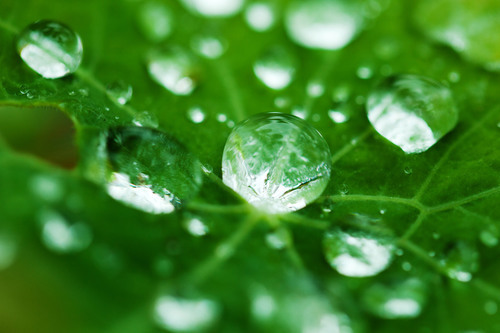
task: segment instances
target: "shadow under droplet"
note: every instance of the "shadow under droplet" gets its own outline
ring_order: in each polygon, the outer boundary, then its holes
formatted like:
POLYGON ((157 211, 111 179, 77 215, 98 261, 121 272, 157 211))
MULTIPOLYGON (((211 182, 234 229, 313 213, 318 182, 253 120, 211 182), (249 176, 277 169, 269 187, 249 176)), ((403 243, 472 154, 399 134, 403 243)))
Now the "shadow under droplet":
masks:
POLYGON ((70 118, 62 111, 53 106, 25 106, 5 105, 0 107, 0 141, 3 141, 14 150, 21 153, 30 154, 42 159, 50 163, 66 169, 71 169, 76 166, 78 159, 78 153, 75 140, 75 130, 74 125, 70 118))

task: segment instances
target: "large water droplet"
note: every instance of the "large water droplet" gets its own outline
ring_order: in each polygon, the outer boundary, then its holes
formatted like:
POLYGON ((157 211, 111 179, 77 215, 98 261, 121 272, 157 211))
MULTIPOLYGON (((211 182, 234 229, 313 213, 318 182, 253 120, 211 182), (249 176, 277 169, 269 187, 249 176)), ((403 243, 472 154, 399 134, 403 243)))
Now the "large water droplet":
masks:
POLYGON ((114 100, 118 103, 122 105, 126 104, 132 98, 133 90, 132 86, 120 80, 111 83, 107 85, 106 90, 107 94, 114 100))
POLYGON ((210 327, 217 319, 220 312, 218 304, 211 300, 203 298, 180 298, 166 295, 158 298, 155 304, 155 322, 161 327, 174 332, 200 332, 210 327))
POLYGON ((354 277, 364 277, 373 276, 379 273, 388 267, 393 257, 394 247, 387 239, 378 237, 373 235, 355 231, 351 231, 347 232, 337 228, 325 233, 323 241, 325 256, 329 264, 342 275, 354 277))
POLYGON ((409 279, 388 284, 375 284, 368 287, 363 296, 363 302, 368 310, 379 317, 386 319, 409 318, 414 318, 419 316, 422 310, 424 304, 427 297, 426 292, 426 286, 421 280, 414 278, 409 279))
POLYGON ((153 42, 160 42, 169 36, 172 31, 172 25, 173 19, 172 14, 168 7, 164 4, 158 1, 148 1, 140 6, 138 13, 138 23, 142 32, 147 38, 153 42))
POLYGON ((109 131, 106 146, 111 169, 107 187, 108 193, 114 198, 131 206, 149 213, 159 214, 172 212, 183 200, 187 200, 197 194, 202 182, 202 172, 200 164, 197 159, 193 156, 179 143, 165 133, 150 128, 140 127, 118 127, 109 131))
POLYGON ((17 49, 21 57, 28 66, 45 78, 52 79, 62 77, 76 71, 82 60, 83 49, 80 37, 72 30, 64 24, 47 20, 41 20, 30 25, 21 32, 17 41, 17 49))
POLYGON ((180 49, 175 48, 158 52, 151 53, 148 59, 148 71, 152 79, 174 94, 177 95, 190 95, 196 86, 194 63, 191 57, 185 52, 180 49))
POLYGON ((74 223, 68 222, 62 215, 55 211, 51 210, 43 210, 39 216, 39 220, 42 230, 42 240, 46 247, 55 252, 61 254, 78 252, 87 248, 90 244, 92 240, 92 233, 89 227, 85 224, 80 222, 74 223))
POLYGON ((300 209, 319 197, 329 182, 331 163, 331 159, 329 147, 321 135, 308 123, 294 116, 278 113, 258 114, 236 126, 229 136, 224 149, 222 164, 223 182, 234 190, 250 203, 259 209, 269 213, 284 213, 300 209))
POLYGON ((248 5, 245 11, 245 19, 250 28, 258 32, 263 32, 269 30, 274 24, 276 20, 276 15, 273 7, 268 3, 261 2, 257 2, 248 5))
POLYGON ((292 81, 295 71, 295 62, 291 54, 283 48, 275 47, 263 54, 254 64, 253 68, 255 74, 260 81, 268 87, 275 90, 281 90, 287 87, 292 81))
POLYGON ((342 48, 350 42, 358 33, 363 25, 363 18, 356 5, 349 1, 337 0, 313 0, 309 1, 296 1, 290 4, 285 15, 285 26, 290 37, 294 42, 307 48, 333 50, 342 48))
POLYGON ((242 8, 244 4, 244 0, 180 0, 185 6, 188 9, 193 13, 198 15, 210 17, 226 17, 234 15, 238 13, 242 8))
POLYGON ((458 112, 455 106, 450 90, 445 86, 429 78, 413 75, 399 75, 387 79, 370 94, 367 103, 368 118, 378 133, 402 149, 405 153, 419 153, 427 150, 446 134, 454 128, 458 120, 458 112))
POLYGON ((418 26, 427 36, 452 48, 470 61, 481 65, 490 70, 500 71, 500 36, 494 32, 500 30, 500 1, 467 1, 441 0, 425 0, 419 2, 414 12, 414 16, 418 26))

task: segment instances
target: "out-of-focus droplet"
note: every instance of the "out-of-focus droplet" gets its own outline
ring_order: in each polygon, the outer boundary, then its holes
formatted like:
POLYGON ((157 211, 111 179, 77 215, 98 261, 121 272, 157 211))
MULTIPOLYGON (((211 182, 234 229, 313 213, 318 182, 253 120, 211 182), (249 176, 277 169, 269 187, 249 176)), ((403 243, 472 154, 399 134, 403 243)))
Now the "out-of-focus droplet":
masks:
POLYGON ((328 110, 328 115, 331 120, 335 123, 339 124, 347 122, 350 118, 350 114, 345 108, 344 110, 332 109, 333 110, 328 110))
POLYGON ((361 66, 357 69, 356 74, 360 79, 369 79, 373 77, 373 71, 370 67, 366 66, 361 66))
POLYGON ((171 137, 164 133, 150 128, 140 127, 118 127, 110 130, 107 137, 106 148, 110 166, 108 181, 106 185, 108 193, 111 197, 128 205, 146 212, 154 214, 170 213, 184 201, 196 195, 202 183, 202 175, 201 166, 197 159, 192 155, 179 143, 171 137))
POLYGON ((248 5, 245 11, 245 19, 250 28, 258 32, 263 32, 268 30, 275 24, 276 18, 276 14, 274 9, 271 4, 264 2, 256 2, 248 5))
POLYGON ((482 243, 488 247, 495 247, 498 243, 499 242, 498 237, 498 230, 495 228, 492 228, 481 231, 479 237, 482 243))
POLYGON ((462 241, 458 241, 440 261, 440 263, 446 271, 448 276, 451 278, 461 282, 469 282, 472 278, 473 274, 479 269, 479 254, 476 248, 470 243, 462 241))
POLYGON ((458 112, 455 106, 450 89, 436 81, 425 77, 413 75, 398 75, 387 79, 368 96, 367 107, 368 119, 379 134, 399 147, 406 153, 420 153, 427 150, 454 128, 458 120, 458 112))
POLYGON ((312 81, 308 83, 306 89, 308 96, 312 98, 316 98, 321 96, 324 94, 325 88, 322 82, 316 81, 312 81))
POLYGON ((114 100, 119 104, 124 105, 129 102, 133 94, 133 90, 132 86, 120 80, 107 84, 106 90, 107 94, 114 100))
POLYGON ((185 219, 183 224, 184 224, 185 229, 192 235, 196 237, 201 237, 206 235, 209 231, 209 228, 200 218, 191 216, 186 219, 185 219))
POLYGON ((354 2, 350 1, 336 0, 312 0, 310 1, 295 1, 290 4, 285 14, 285 26, 290 38, 298 44, 307 48, 333 50, 342 48, 350 42, 359 32, 363 26, 363 18, 354 2))
POLYGON ((291 113, 294 116, 305 120, 307 117, 307 112, 304 108, 299 106, 296 106, 292 108, 291 113))
POLYGON ((155 114, 151 112, 144 110, 145 111, 140 111, 135 114, 133 120, 133 124, 139 127, 150 127, 154 128, 158 127, 158 120, 155 114))
POLYGON ((268 113, 257 115, 248 119, 233 129, 225 145, 222 163, 223 182, 257 208, 268 213, 284 213, 300 209, 316 199, 322 193, 329 181, 331 165, 331 157, 328 145, 321 135, 308 123, 296 117, 280 113, 268 113))
POLYGON ((273 249, 280 250, 284 248, 291 243, 291 236, 288 230, 284 228, 280 228, 266 235, 266 242, 269 247, 273 249))
POLYGON ((484 308, 485 312, 489 315, 494 315, 497 313, 498 309, 498 304, 494 301, 488 301, 484 304, 484 308))
POLYGON ((11 235, 2 231, 0 234, 0 271, 9 268, 15 260, 18 250, 18 244, 15 238, 11 235))
POLYGON ((171 49, 162 51, 152 52, 149 57, 147 63, 148 71, 152 79, 174 94, 183 96, 191 94, 195 88, 197 84, 195 72, 196 72, 194 62, 190 55, 180 49, 171 49))
POLYGON ((138 24, 140 29, 147 39, 153 42, 159 42, 164 40, 171 34, 173 27, 173 16, 169 8, 163 2, 152 0, 154 1, 147 1, 141 5, 138 11, 138 24))
POLYGON ((48 20, 41 20, 30 25, 21 32, 17 41, 17 49, 24 62, 32 69, 45 78, 52 79, 63 77, 76 71, 82 61, 83 49, 81 39, 72 29, 61 23, 48 20))
POLYGON ((204 110, 199 107, 191 107, 187 112, 187 116, 190 121, 196 124, 200 124, 201 123, 205 120, 206 116, 204 110))
POLYGON ((232 16, 238 13, 242 8, 244 4, 244 0, 181 0, 185 7, 193 13, 199 15, 209 17, 227 17, 232 16))
POLYGON ((256 77, 265 85, 271 89, 276 90, 281 90, 287 87, 292 82, 295 72, 295 61, 290 52, 280 47, 274 47, 266 52, 254 63, 253 68, 256 77))
POLYGON ((59 201, 63 198, 64 192, 63 184, 58 180, 54 177, 47 175, 38 175, 33 177, 30 181, 30 185, 32 192, 36 195, 41 199, 48 202, 55 202, 59 201))
POLYGON ((325 233, 323 243, 324 252, 328 263, 337 271, 342 275, 354 277, 364 277, 373 276, 379 273, 388 267, 392 259, 394 250, 394 246, 388 239, 365 233, 354 231, 347 232, 337 228, 325 233))
POLYGON ((226 46, 224 42, 220 39, 213 36, 197 36, 192 39, 191 44, 193 50, 201 56, 210 59, 216 59, 223 55, 226 50, 226 46))

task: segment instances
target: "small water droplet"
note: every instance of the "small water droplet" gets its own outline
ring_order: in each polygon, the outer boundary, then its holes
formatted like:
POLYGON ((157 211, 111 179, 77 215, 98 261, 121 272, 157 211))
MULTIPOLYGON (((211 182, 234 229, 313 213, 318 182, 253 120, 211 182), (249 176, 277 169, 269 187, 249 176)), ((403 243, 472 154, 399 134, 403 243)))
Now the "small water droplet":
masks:
POLYGON ((169 295, 163 295, 158 298, 155 303, 155 322, 161 327, 170 331, 177 332, 200 332, 205 330, 214 324, 218 319, 220 312, 219 306, 215 301, 204 298, 182 298, 169 295))
POLYGON ((92 241, 92 233, 89 227, 85 224, 80 222, 74 223, 68 222, 62 215, 55 211, 51 210, 42 210, 38 217, 42 230, 42 240, 46 247, 54 252, 63 254, 68 253, 80 252, 88 247, 92 241))
POLYGON ((190 217, 184 221, 184 226, 188 232, 192 235, 196 237, 200 237, 204 236, 209 232, 209 228, 200 218, 196 217, 190 217))
POLYGON ((412 267, 411 263, 410 263, 406 261, 404 262, 403 262, 401 266, 404 271, 409 271, 413 268, 412 267))
POLYGON ((498 306, 496 302, 494 301, 487 301, 484 305, 484 309, 487 314, 490 315, 494 315, 496 314, 498 310, 498 306))
POLYGON ((403 170, 403 172, 407 175, 411 175, 413 171, 411 167, 407 166, 405 166, 403 170))
POLYGON ((252 298, 251 308, 252 314, 257 320, 262 321, 267 320, 273 316, 277 309, 276 301, 273 296, 268 293, 264 290, 260 290, 254 294, 252 298))
POLYGON ((12 235, 2 232, 0 235, 0 271, 6 269, 11 266, 15 259, 18 252, 18 243, 12 235))
POLYGON ((320 82, 316 81, 312 81, 307 84, 306 90, 309 97, 316 98, 322 96, 324 93, 325 88, 323 84, 320 82))
POLYGON ((373 276, 386 269, 389 265, 393 257, 394 247, 391 242, 387 239, 355 231, 344 231, 338 228, 325 233, 323 240, 323 246, 326 259, 329 264, 342 275, 353 277, 364 277, 373 276))
POLYGON ((382 209, 379 211, 381 215, 384 215, 386 211, 385 209, 382 209))
POLYGON ((180 49, 174 48, 176 49, 165 50, 161 52, 155 52, 151 53, 148 59, 148 71, 152 79, 174 94, 183 96, 191 94, 195 88, 197 83, 195 77, 195 67, 192 58, 185 52, 180 49))
POLYGON ((362 66, 357 69, 356 74, 360 79, 369 79, 373 77, 373 69, 367 66, 362 66))
POLYGON ((266 242, 269 247, 273 249, 280 250, 285 248, 291 241, 291 236, 287 229, 283 228, 279 228, 273 232, 267 234, 266 237, 266 242))
POLYGON ((55 178, 51 176, 45 175, 38 175, 33 177, 30 181, 30 185, 32 192, 36 195, 41 199, 48 202, 57 202, 62 199, 64 194, 64 190, 62 184, 55 178))
POLYGON ((132 122, 135 126, 144 127, 151 127, 155 128, 158 127, 158 120, 154 114, 149 112, 149 111, 144 110, 137 113, 135 115, 132 122))
POLYGON ((192 107, 187 111, 187 115, 188 117, 193 123, 198 124, 202 123, 205 120, 206 116, 204 111, 199 107, 192 107))
POLYGON ((173 16, 169 8, 164 3, 157 1, 147 1, 140 6, 138 13, 138 24, 140 29, 147 39, 153 42, 159 42, 166 39, 171 34, 173 26, 173 16))
POLYGON ((440 260, 440 264, 445 268, 449 277, 462 282, 469 282, 472 278, 472 274, 478 270, 479 262, 479 254, 476 249, 472 244, 462 241, 458 241, 447 253, 445 257, 440 260))
POLYGON ((349 186, 346 184, 342 184, 339 191, 341 195, 347 195, 349 192, 349 186))
POLYGON ((82 89, 78 89, 78 93, 83 97, 88 97, 89 95, 89 89, 87 88, 80 88, 82 89))
POLYGON ((368 118, 378 133, 399 147, 407 154, 425 152, 446 134, 454 128, 458 120, 458 112, 454 104, 449 88, 429 78, 412 75, 400 75, 389 78, 369 95, 367 105, 368 118))
POLYGON ((350 118, 350 114, 346 112, 344 111, 346 110, 328 110, 328 117, 335 123, 339 124, 347 122, 350 118))
POLYGON ((421 312, 427 297, 426 292, 426 285, 416 278, 412 278, 401 281, 393 282, 389 284, 374 284, 368 287, 363 296, 363 302, 367 310, 381 318, 386 319, 415 318, 419 316, 421 312))
POLYGON ((460 81, 460 74, 458 72, 454 71, 453 71, 448 74, 448 80, 453 83, 456 83, 460 81))
POLYGON ((271 4, 263 2, 256 2, 248 5, 244 13, 246 22, 250 28, 257 32, 263 32, 268 30, 275 24, 276 18, 276 14, 274 9, 271 4))
POLYGON ((265 85, 269 88, 275 90, 281 90, 287 87, 292 82, 295 72, 295 61, 290 53, 281 47, 274 47, 266 52, 254 63, 253 68, 256 77, 265 85))
POLYGON ((437 240, 438 239, 442 236, 438 233, 434 232, 432 235, 433 238, 437 240))
POLYGON ((64 24, 48 20, 41 20, 30 25, 21 32, 17 41, 17 49, 24 62, 32 69, 45 78, 52 79, 59 78, 72 73, 76 71, 80 64, 82 59, 83 49, 80 37, 72 30, 64 24))
POLYGON ((140 127, 118 127, 110 130, 107 136, 106 148, 110 166, 109 175, 106 186, 109 195, 115 199, 133 207, 152 214, 158 214, 171 213, 176 207, 196 194, 201 186, 202 180, 201 166, 197 159, 190 154, 183 146, 171 137, 164 133, 150 128, 140 127))
POLYGON ((253 116, 234 128, 227 141, 224 149, 222 165, 223 182, 234 190, 250 203, 260 209, 269 213, 283 213, 300 209, 316 199, 322 193, 329 181, 330 173, 330 152, 327 144, 320 134, 310 125, 299 118, 289 115, 278 113, 269 113, 253 116))
POLYGON ((244 4, 244 0, 181 0, 185 7, 193 13, 199 15, 209 17, 227 17, 232 16, 238 13, 242 8, 244 4))
POLYGON ((347 1, 333 0, 313 0, 309 1, 295 1, 290 4, 285 14, 285 26, 288 34, 291 39, 298 44, 307 48, 333 50, 342 48, 350 42, 359 32, 363 25, 363 18, 355 4, 347 1))
POLYGON ((286 108, 290 106, 290 99, 286 97, 276 97, 274 101, 274 105, 278 108, 282 109, 286 108))
POLYGON ((307 112, 303 107, 299 107, 295 106, 291 111, 291 114, 296 117, 303 119, 306 119, 307 117, 307 112))
POLYGON ((226 114, 220 113, 216 115, 216 120, 221 123, 223 123, 227 121, 228 119, 226 114))
POLYGON ((490 230, 485 230, 481 231, 480 235, 479 235, 481 242, 485 245, 489 247, 495 247, 498 243, 499 242, 498 237, 498 232, 495 228, 490 230))
POLYGON ((127 84, 120 80, 111 83, 107 85, 106 90, 107 94, 114 100, 118 103, 122 105, 124 105, 129 102, 132 97, 133 91, 133 89, 131 85, 127 84))
POLYGON ((192 49, 200 55, 206 58, 211 59, 216 59, 223 55, 226 50, 226 46, 224 42, 216 37, 210 36, 197 36, 192 39, 191 43, 192 49))
POLYGON ((346 102, 348 99, 350 95, 350 88, 346 85, 342 85, 337 87, 332 91, 332 100, 337 103, 344 102, 346 102))

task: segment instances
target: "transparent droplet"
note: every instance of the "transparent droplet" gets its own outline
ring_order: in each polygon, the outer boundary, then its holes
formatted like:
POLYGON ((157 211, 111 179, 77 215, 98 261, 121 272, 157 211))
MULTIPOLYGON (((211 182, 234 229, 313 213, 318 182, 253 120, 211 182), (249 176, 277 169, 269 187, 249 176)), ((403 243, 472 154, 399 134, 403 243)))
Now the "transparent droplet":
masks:
POLYGON ((134 125, 141 127, 151 127, 155 128, 158 127, 158 120, 155 114, 152 113, 148 111, 144 110, 144 111, 137 112, 134 116, 133 121, 132 121, 134 125))
POLYGON ((184 226, 188 232, 192 235, 196 237, 200 237, 204 236, 209 232, 209 228, 200 218, 196 217, 190 217, 184 221, 184 226))
POLYGON ((445 269, 449 277, 461 282, 468 282, 472 279, 472 275, 479 269, 479 254, 476 248, 470 243, 462 241, 458 241, 446 254, 440 261, 440 263, 445 269))
POLYGON ((42 230, 42 240, 46 247, 54 252, 63 254, 70 253, 79 252, 87 248, 92 243, 92 233, 89 227, 85 224, 80 222, 72 223, 68 222, 62 215, 55 211, 51 210, 42 210, 38 217, 42 230))
POLYGON ((48 20, 41 20, 30 25, 21 32, 17 41, 17 49, 24 62, 32 69, 45 78, 51 79, 63 77, 76 71, 80 64, 82 59, 83 49, 80 37, 71 29, 62 23, 48 20))
POLYGON ((111 83, 107 85, 106 89, 107 95, 118 103, 122 105, 124 105, 129 102, 132 97, 133 93, 133 89, 131 85, 127 84, 120 80, 111 83))
POLYGON ((60 181, 55 178, 51 176, 45 175, 37 175, 32 178, 30 182, 30 186, 33 193, 41 199, 45 201, 51 202, 55 202, 59 201, 63 198, 64 192, 63 186, 60 181))
POLYGON ((494 301, 487 301, 484 305, 484 309, 487 314, 490 315, 494 315, 496 314, 498 310, 498 306, 496 302, 494 301))
POLYGON ((354 277, 363 277, 374 276, 387 268, 393 258, 394 247, 391 242, 387 239, 364 233, 355 231, 351 231, 347 232, 337 228, 325 233, 323 241, 323 245, 326 259, 329 264, 342 275, 354 277))
POLYGON ((181 0, 185 7, 193 13, 199 15, 209 17, 227 17, 232 16, 238 13, 242 8, 244 4, 244 0, 181 0))
POLYGON ((406 261, 404 262, 403 262, 401 266, 404 271, 409 271, 413 268, 412 267, 411 263, 410 263, 406 261))
POLYGON ((370 67, 366 66, 362 66, 357 69, 356 74, 360 79, 368 79, 372 78, 373 74, 373 71, 370 67))
POLYGON ((193 123, 198 124, 202 123, 205 120, 206 116, 204 111, 199 107, 192 107, 187 111, 187 115, 188 117, 193 123))
POLYGON ((255 31, 259 32, 263 32, 269 30, 274 24, 276 20, 276 14, 274 9, 271 4, 263 2, 256 2, 248 5, 245 11, 245 19, 249 27, 255 31))
POLYGON ((211 59, 216 59, 223 55, 226 50, 226 46, 224 42, 217 38, 212 36, 198 36, 193 38, 191 42, 192 49, 200 55, 206 58, 211 59))
POLYGON ((195 67, 192 58, 185 52, 179 49, 171 49, 160 52, 154 52, 150 54, 147 65, 148 67, 148 71, 152 79, 174 94, 177 95, 190 95, 195 88, 197 83, 195 77, 195 67))
POLYGON ((181 298, 168 295, 160 297, 156 300, 154 310, 156 323, 161 327, 170 331, 177 332, 200 332, 207 329, 217 321, 220 313, 220 309, 217 303, 209 299, 201 298, 181 298))
POLYGON ((167 134, 150 128, 140 127, 118 127, 110 130, 107 137, 106 150, 110 168, 106 188, 111 197, 128 205, 146 212, 154 214, 170 213, 185 200, 194 196, 198 191, 202 182, 202 173, 201 166, 197 159, 193 156, 178 142, 167 134))
POLYGON ((412 75, 400 75, 388 78, 369 95, 367 103, 368 118, 378 133, 399 147, 406 153, 419 153, 427 150, 446 134, 454 128, 458 120, 458 112, 456 108, 449 88, 429 78, 412 75))
POLYGON ((411 175, 413 172, 412 168, 408 166, 406 166, 405 168, 404 166, 403 172, 407 175, 411 175))
POLYGON ((352 1, 334 0, 313 0, 309 1, 295 1, 290 4, 285 14, 285 26, 288 34, 291 39, 298 44, 307 48, 333 50, 342 48, 350 42, 359 32, 363 25, 363 18, 357 7, 352 1))
POLYGON ((283 109, 289 107, 290 103, 290 99, 286 97, 276 97, 274 101, 274 105, 278 108, 283 109))
POLYGON ((350 114, 344 110, 329 110, 328 113, 329 118, 335 123, 339 124, 347 122, 350 118, 350 114))
POLYGON ((482 243, 487 246, 490 247, 495 247, 498 243, 499 242, 498 237, 498 232, 495 227, 490 229, 484 230, 480 233, 479 237, 482 243))
POLYGON ((274 297, 263 288, 259 288, 252 296, 251 310, 253 317, 259 321, 265 321, 272 317, 278 309, 277 308, 276 299, 275 301, 274 297))
POLYGON ((453 83, 456 83, 460 81, 460 74, 458 72, 454 71, 450 72, 448 76, 448 80, 453 83))
POLYGON ((216 120, 221 123, 223 123, 227 121, 228 119, 226 114, 220 113, 216 115, 216 120))
POLYGON ((159 1, 147 1, 140 6, 138 13, 138 24, 140 29, 147 39, 153 42, 159 42, 166 39, 171 34, 173 27, 173 16, 169 8, 163 3, 159 1))
POLYGON ((307 84, 306 90, 309 97, 316 98, 322 96, 324 93, 325 88, 323 84, 320 82, 316 81, 312 81, 307 84))
POLYGON ((280 228, 266 235, 266 242, 269 247, 273 249, 279 250, 284 248, 289 244, 291 243, 291 236, 288 230, 284 228, 280 228))
POLYGON ((254 63, 253 68, 256 77, 265 85, 271 89, 276 90, 281 90, 287 87, 292 82, 295 72, 295 61, 290 53, 281 47, 274 47, 265 53, 254 63))
POLYGON ((363 296, 363 302, 367 310, 381 318, 386 319, 415 318, 419 316, 422 310, 427 297, 426 292, 426 286, 423 282, 416 278, 406 279, 407 280, 398 281, 388 284, 374 284, 368 287, 363 296))
POLYGON ((331 157, 328 145, 321 135, 308 123, 294 116, 278 113, 268 113, 254 116, 235 127, 228 138, 224 150, 222 164, 223 182, 257 208, 268 213, 284 213, 300 209, 319 197, 329 182, 331 163, 331 157))
POLYGON ((15 259, 18 251, 18 243, 12 235, 2 232, 0 235, 0 271, 6 269, 11 266, 15 259))
POLYGON ((500 29, 500 1, 462 1, 458 2, 453 0, 425 0, 418 2, 414 15, 417 25, 425 35, 436 41, 449 46, 468 60, 483 66, 489 70, 500 71, 500 37, 495 32, 500 29))

